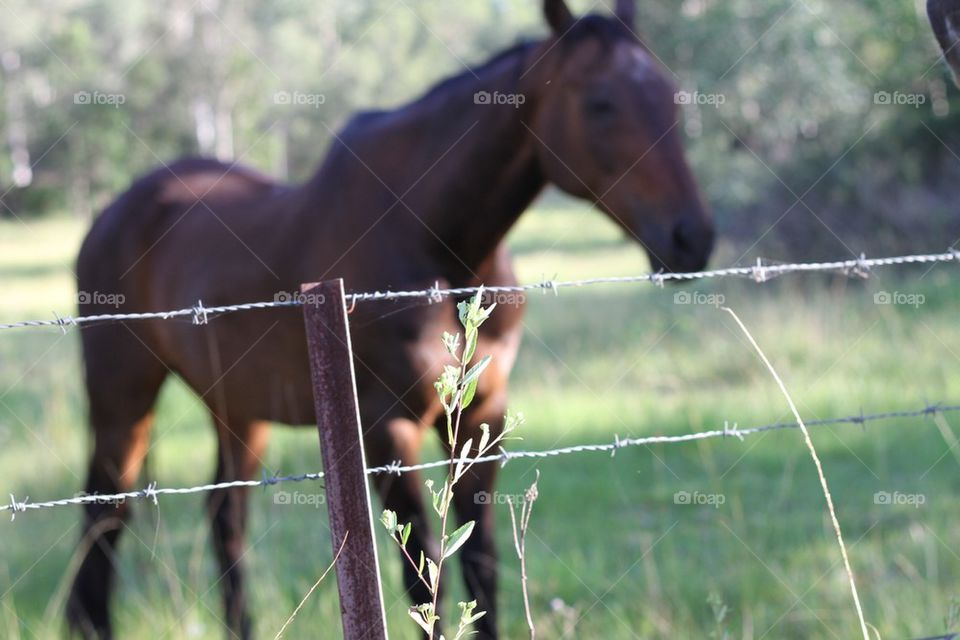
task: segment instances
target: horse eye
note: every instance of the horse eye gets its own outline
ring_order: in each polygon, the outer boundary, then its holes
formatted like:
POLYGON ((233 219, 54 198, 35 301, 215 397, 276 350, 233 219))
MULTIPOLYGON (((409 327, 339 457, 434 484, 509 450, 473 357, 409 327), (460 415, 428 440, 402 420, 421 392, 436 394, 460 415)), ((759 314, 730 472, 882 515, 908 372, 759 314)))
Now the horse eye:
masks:
POLYGON ((614 114, 616 110, 613 102, 606 98, 592 98, 587 100, 586 105, 586 111, 589 116, 600 117, 608 117, 614 114))

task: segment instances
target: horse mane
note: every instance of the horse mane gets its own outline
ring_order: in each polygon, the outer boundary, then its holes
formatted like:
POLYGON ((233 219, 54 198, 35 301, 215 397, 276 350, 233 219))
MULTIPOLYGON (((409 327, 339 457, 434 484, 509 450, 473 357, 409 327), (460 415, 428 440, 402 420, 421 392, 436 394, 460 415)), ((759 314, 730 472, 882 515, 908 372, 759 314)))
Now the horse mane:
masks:
MULTIPOLYGON (((610 50, 617 42, 630 40, 636 42, 638 38, 633 31, 617 18, 591 14, 578 19, 571 28, 560 37, 557 41, 562 51, 567 51, 587 39, 595 39, 600 42, 605 52, 610 50)), ((497 67, 507 59, 516 58, 518 77, 524 72, 519 65, 527 53, 539 45, 542 41, 532 40, 524 40, 498 53, 479 65, 465 70, 440 81, 414 102, 425 100, 473 81, 482 76, 488 71, 497 67)))
POLYGON ((474 67, 470 67, 439 82, 433 86, 415 102, 426 100, 469 83, 475 82, 477 77, 483 77, 489 71, 497 67, 507 60, 516 57, 518 76, 522 73, 518 65, 523 59, 525 54, 533 49, 540 42, 529 40, 524 40, 494 55, 484 62, 474 67))
POLYGON ((514 58, 516 62, 516 74, 518 79, 522 73, 520 62, 525 58, 525 54, 539 44, 537 41, 524 40, 498 53, 476 66, 465 69, 437 82, 417 98, 392 108, 363 110, 355 112, 346 123, 343 131, 344 135, 360 133, 366 125, 373 124, 382 118, 455 93, 457 89, 468 89, 476 83, 478 77, 482 78, 491 70, 497 67, 505 61, 514 58))
MULTIPOLYGON (((370 122, 380 116, 389 114, 455 93, 457 89, 469 89, 475 86, 478 78, 483 78, 489 71, 499 68, 506 60, 515 62, 515 75, 518 80, 523 74, 522 62, 527 58, 527 54, 542 43, 542 40, 522 40, 495 55, 478 65, 467 68, 436 83, 418 98, 392 109, 358 111, 348 122, 351 127, 361 126, 370 122)), ((592 14, 579 18, 569 30, 557 41, 561 51, 568 51, 587 39, 595 39, 600 42, 604 52, 608 52, 617 43, 623 41, 637 42, 637 35, 617 18, 592 14)))

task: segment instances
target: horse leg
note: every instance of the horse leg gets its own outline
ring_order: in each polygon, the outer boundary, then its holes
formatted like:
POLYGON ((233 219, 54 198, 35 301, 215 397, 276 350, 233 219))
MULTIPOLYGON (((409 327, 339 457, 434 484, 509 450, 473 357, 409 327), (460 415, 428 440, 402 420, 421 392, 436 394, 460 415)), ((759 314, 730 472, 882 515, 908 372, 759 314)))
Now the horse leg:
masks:
MULTIPOLYGON (((167 370, 123 329, 114 325, 111 332, 107 327, 91 327, 84 335, 84 344, 89 415, 94 443, 85 490, 89 494, 111 494, 130 491, 137 479, 148 448, 153 406, 167 370)), ((129 504, 84 504, 85 514, 80 549, 84 555, 73 583, 66 610, 67 622, 72 632, 86 638, 108 639, 113 637, 109 614, 109 599, 115 577, 115 549, 129 511, 129 504)))
MULTIPOLYGON (((472 534, 459 552, 463 576, 470 598, 477 600, 477 610, 487 612, 475 625, 479 638, 497 638, 497 606, 496 601, 498 573, 494 526, 494 503, 492 499, 498 467, 497 463, 476 464, 459 480, 454 490, 453 505, 460 526, 469 521, 475 522, 472 534)), ((459 438, 460 446, 471 436, 476 444, 480 433, 478 426, 484 422, 490 425, 491 438, 499 435, 503 429, 506 400, 505 390, 482 399, 478 398, 476 403, 467 408, 462 417, 462 429, 459 438)), ((441 427, 442 437, 446 440, 446 426, 444 421, 441 427)), ((475 449, 471 455, 478 455, 475 449)))
MULTIPOLYGON (((213 546, 221 571, 219 580, 223 597, 228 637, 246 640, 252 636, 252 626, 247 610, 247 597, 242 559, 245 551, 244 539, 247 516, 247 487, 234 487, 212 491, 208 497, 208 511, 211 521, 213 546)), ((266 446, 269 430, 269 422, 246 420, 225 420, 213 414, 218 436, 218 461, 215 479, 216 483, 251 479, 259 467, 261 456, 266 446)))
MULTIPOLYGON (((396 512, 399 523, 411 523, 411 535, 407 544, 407 551, 415 561, 419 559, 421 551, 428 557, 436 561, 438 557, 438 549, 430 534, 429 520, 422 497, 423 483, 419 472, 411 472, 398 476, 390 474, 377 474, 373 479, 375 488, 385 508, 396 512)), ((385 465, 399 460, 404 465, 415 464, 425 430, 414 421, 399 417, 378 419, 369 429, 367 420, 362 423, 368 432, 365 445, 368 467, 385 465)), ((419 580, 416 570, 406 559, 402 558, 405 589, 415 605, 431 602, 432 598, 426 586, 419 580)))

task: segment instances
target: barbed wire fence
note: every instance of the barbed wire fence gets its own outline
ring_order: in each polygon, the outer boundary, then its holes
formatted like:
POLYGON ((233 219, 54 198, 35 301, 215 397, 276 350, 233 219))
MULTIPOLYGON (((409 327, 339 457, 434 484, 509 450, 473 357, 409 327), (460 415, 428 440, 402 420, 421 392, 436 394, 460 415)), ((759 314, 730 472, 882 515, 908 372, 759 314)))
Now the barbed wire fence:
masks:
MULTIPOLYGON (((442 288, 438 285, 422 290, 355 292, 346 294, 351 310, 360 302, 390 301, 424 299, 434 302, 486 292, 491 294, 544 292, 606 284, 628 284, 645 283, 663 286, 667 281, 684 282, 735 277, 748 279, 759 284, 785 274, 836 273, 851 277, 868 278, 873 268, 903 265, 960 263, 960 250, 951 248, 944 252, 875 258, 860 257, 855 259, 799 263, 765 263, 759 258, 754 266, 740 266, 686 273, 649 273, 632 276, 599 277, 575 280, 552 280, 512 286, 442 288)), ((65 332, 71 327, 80 327, 93 323, 191 318, 195 325, 206 324, 212 316, 245 311, 304 306, 305 298, 290 294, 283 299, 207 307, 200 301, 192 307, 166 311, 88 315, 79 317, 55 314, 53 319, 27 320, 0 324, 0 330, 58 327, 65 332)), ((0 505, 0 513, 10 512, 12 517, 33 510, 93 503, 116 503, 127 500, 150 500, 156 502, 160 496, 193 494, 235 487, 263 487, 285 483, 323 480, 323 472, 281 476, 268 476, 265 471, 262 479, 205 484, 180 488, 158 487, 155 482, 140 490, 108 495, 83 495, 32 503, 28 497, 19 501, 12 493, 8 504, 0 505)), ((589 452, 615 452, 622 448, 688 442, 720 437, 735 437, 739 439, 772 430, 800 428, 798 423, 777 423, 744 429, 725 423, 723 428, 680 435, 666 435, 637 438, 615 438, 611 443, 577 445, 541 451, 508 451, 503 449, 497 454, 482 457, 477 461, 506 463, 512 459, 543 458, 589 452)), ((917 410, 901 411, 810 421, 806 426, 821 426, 847 424, 865 424, 869 422, 960 411, 960 405, 935 404, 917 410)), ((448 459, 403 467, 400 463, 366 469, 368 474, 399 474, 442 467, 448 464, 448 459)))
MULTIPOLYGON (((662 435, 633 438, 621 438, 615 435, 613 442, 576 445, 545 450, 523 451, 511 451, 501 448, 498 453, 475 458, 477 463, 495 462, 504 466, 512 460, 549 458, 584 453, 609 453, 612 459, 621 449, 664 444, 679 444, 718 438, 734 438, 742 442, 748 437, 772 431, 800 429, 799 422, 780 422, 740 429, 736 423, 725 422, 723 428, 675 435, 662 435)), ((264 471, 261 479, 212 483, 180 488, 158 487, 156 481, 141 490, 112 494, 92 494, 32 503, 28 497, 18 501, 12 494, 8 504, 0 505, 0 512, 11 512, 11 518, 28 511, 93 503, 102 504, 119 504, 129 500, 147 500, 157 503, 160 496, 195 494, 236 487, 267 487, 281 484, 323 480, 324 472, 315 472, 281 476, 269 475, 264 471)), ((806 421, 806 427, 865 425, 873 422, 924 417, 960 412, 960 405, 936 403, 918 409, 854 415, 843 417, 806 421)), ((449 467, 449 459, 411 465, 403 465, 399 462, 367 469, 367 475, 400 474, 449 467)))
MULTIPOLYGON (((437 303, 445 298, 467 297, 482 291, 492 294, 527 293, 534 291, 557 292, 565 288, 577 288, 605 284, 629 284, 644 283, 662 286, 667 282, 686 282, 734 277, 751 280, 759 284, 786 274, 835 273, 851 277, 867 278, 873 268, 903 265, 954 263, 960 264, 960 250, 952 248, 942 253, 919 254, 876 258, 861 258, 823 262, 791 263, 764 263, 759 258, 755 265, 685 273, 649 273, 632 276, 601 277, 575 280, 546 280, 536 283, 508 286, 442 288, 438 285, 422 290, 355 292, 345 294, 351 309, 358 303, 365 302, 423 299, 437 303)), ((205 306, 201 300, 194 306, 165 311, 105 314, 78 316, 55 314, 52 319, 27 320, 0 324, 0 330, 57 327, 65 332, 71 327, 109 322, 182 319, 190 318, 195 325, 207 324, 211 316, 254 310, 304 306, 304 298, 288 294, 274 300, 214 306, 205 306)))
MULTIPOLYGON (((304 286, 304 294, 276 294, 274 300, 206 307, 201 299, 193 306, 175 310, 73 316, 54 314, 53 319, 23 321, 0 324, 0 330, 57 327, 66 334, 69 328, 99 323, 150 320, 191 319, 194 325, 206 325, 211 317, 235 312, 302 306, 307 324, 307 335, 324 466, 346 450, 363 450, 347 317, 359 303, 419 299, 431 303, 479 294, 521 294, 538 290, 558 294, 560 289, 606 284, 647 283, 663 287, 667 281, 679 282, 736 277, 760 283, 790 273, 838 273, 850 277, 868 278, 873 268, 900 265, 960 263, 960 251, 952 248, 945 252, 869 259, 865 257, 827 262, 765 264, 759 259, 755 265, 686 273, 650 273, 633 276, 603 277, 574 280, 547 280, 537 283, 509 286, 442 288, 438 282, 428 289, 398 291, 344 292, 342 279, 304 286), (321 416, 320 398, 332 393, 344 402, 321 416), (323 308, 325 300, 313 301, 310 291, 335 292, 338 304, 323 308), (342 333, 338 345, 324 339, 325 332, 342 333), (339 429, 350 415, 358 417, 353 429, 339 429), (341 356, 332 370, 339 373, 331 377, 328 357, 341 356), (356 431, 352 444, 348 431, 356 431), (340 435, 331 439, 331 428, 340 435)), ((411 465, 399 461, 367 469, 361 454, 345 464, 319 472, 282 476, 264 474, 260 480, 242 480, 176 488, 160 488, 155 481, 140 490, 111 494, 80 494, 67 498, 37 502, 10 494, 10 504, 0 505, 0 512, 10 512, 12 520, 28 511, 91 503, 120 505, 128 500, 151 500, 157 505, 161 496, 194 494, 236 487, 265 487, 286 483, 324 480, 332 533, 337 536, 333 522, 338 522, 345 542, 347 530, 368 534, 352 555, 377 558, 372 531, 371 508, 365 475, 401 474, 450 466, 450 459, 411 465), (357 486, 365 487, 358 495, 357 486)), ((508 451, 501 447, 498 453, 473 458, 473 463, 497 463, 504 465, 515 459, 539 459, 585 453, 608 453, 613 457, 623 448, 699 441, 714 438, 736 438, 741 441, 749 436, 780 429, 801 429, 819 474, 844 561, 864 639, 868 638, 867 627, 827 482, 807 428, 832 425, 864 425, 874 421, 932 416, 940 427, 944 414, 960 411, 960 405, 928 404, 921 409, 859 415, 804 422, 785 387, 753 338, 732 310, 726 309, 733 315, 782 389, 796 420, 742 429, 725 421, 723 428, 684 434, 621 438, 615 434, 612 442, 576 445, 540 451, 508 451)), ((341 603, 369 599, 363 614, 342 615, 343 629, 359 629, 376 618, 387 633, 378 572, 356 580, 357 566, 337 566, 341 603)))

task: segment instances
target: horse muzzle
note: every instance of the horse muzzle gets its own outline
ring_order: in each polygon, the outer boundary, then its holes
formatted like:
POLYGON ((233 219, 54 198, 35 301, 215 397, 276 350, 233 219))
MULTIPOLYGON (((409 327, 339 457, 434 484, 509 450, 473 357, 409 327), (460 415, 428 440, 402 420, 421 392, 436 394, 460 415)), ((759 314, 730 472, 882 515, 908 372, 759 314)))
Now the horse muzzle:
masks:
POLYGON ((647 252, 654 272, 672 272, 676 273, 702 271, 707 265, 715 244, 715 230, 712 223, 700 219, 684 218, 667 228, 661 228, 650 234, 646 234, 649 240, 646 244, 647 252))

